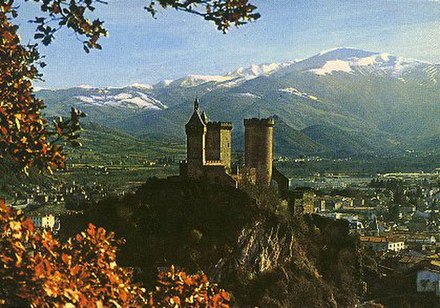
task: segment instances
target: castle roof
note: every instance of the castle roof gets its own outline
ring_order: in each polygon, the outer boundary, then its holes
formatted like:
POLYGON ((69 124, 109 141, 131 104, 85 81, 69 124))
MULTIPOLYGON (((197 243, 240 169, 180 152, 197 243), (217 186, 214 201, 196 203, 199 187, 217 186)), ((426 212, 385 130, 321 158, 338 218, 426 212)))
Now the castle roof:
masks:
POLYGON ((197 127, 204 127, 206 126, 199 109, 199 102, 197 98, 194 103, 194 111, 190 119, 186 125, 186 126, 197 127))
POLYGON ((201 117, 204 123, 207 124, 209 121, 207 115, 205 111, 203 111, 201 115, 201 117))

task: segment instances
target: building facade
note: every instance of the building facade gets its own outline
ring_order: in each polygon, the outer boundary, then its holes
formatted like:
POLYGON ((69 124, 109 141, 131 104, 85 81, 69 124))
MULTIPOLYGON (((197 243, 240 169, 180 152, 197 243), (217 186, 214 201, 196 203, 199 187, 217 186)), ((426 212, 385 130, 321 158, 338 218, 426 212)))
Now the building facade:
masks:
POLYGON ((385 237, 379 236, 361 236, 360 239, 361 243, 368 248, 374 251, 393 251, 397 252, 402 250, 405 249, 405 243, 403 240, 397 239, 393 239, 385 237))

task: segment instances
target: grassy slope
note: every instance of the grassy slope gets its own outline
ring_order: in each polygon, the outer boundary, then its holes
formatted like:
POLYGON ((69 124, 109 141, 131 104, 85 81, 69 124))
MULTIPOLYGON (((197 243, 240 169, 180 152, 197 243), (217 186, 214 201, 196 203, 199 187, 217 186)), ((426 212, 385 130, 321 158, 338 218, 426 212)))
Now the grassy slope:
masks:
POLYGON ((125 133, 114 130, 95 123, 84 124, 84 132, 82 133, 81 140, 83 147, 71 150, 73 160, 92 161, 104 161, 119 160, 130 161, 133 163, 143 160, 151 160, 161 158, 165 156, 174 157, 178 158, 185 154, 185 150, 182 144, 154 141, 137 138, 125 133))

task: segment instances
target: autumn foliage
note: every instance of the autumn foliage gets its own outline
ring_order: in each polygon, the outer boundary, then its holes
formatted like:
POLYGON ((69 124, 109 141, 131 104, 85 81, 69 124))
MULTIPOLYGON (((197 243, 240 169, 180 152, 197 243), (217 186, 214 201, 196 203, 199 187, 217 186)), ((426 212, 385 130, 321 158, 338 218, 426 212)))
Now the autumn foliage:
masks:
POLYGON ((63 306, 69 304, 76 306, 98 307, 112 305, 133 306, 146 305, 146 291, 132 281, 132 274, 129 270, 119 267, 116 263, 116 241, 113 233, 108 233, 103 229, 89 225, 88 229, 75 237, 62 244, 54 238, 51 232, 45 231, 40 234, 35 231, 31 221, 25 218, 23 214, 5 206, 0 206, 0 227, 2 231, 0 249, 0 299, 3 304, 10 306, 26 304, 41 307, 63 306))
POLYGON ((170 307, 184 306, 191 307, 228 307, 229 294, 223 290, 219 290, 215 284, 211 284, 205 275, 187 275, 181 271, 176 271, 173 266, 170 272, 165 272, 159 275, 158 285, 154 291, 149 293, 133 281, 131 271, 118 266, 116 262, 116 246, 122 242, 116 240, 113 233, 108 233, 102 228, 97 228, 90 224, 85 232, 79 234, 62 244, 48 231, 36 232, 32 223, 21 211, 16 211, 0 203, 0 227, 1 231, 0 250, 0 305, 13 306, 57 307, 72 306, 92 307, 115 306, 132 307, 137 306, 170 307))
POLYGON ((164 8, 171 7, 177 10, 190 13, 201 16, 206 20, 214 23, 217 27, 217 29, 225 33, 233 25, 237 27, 245 24, 250 21, 256 20, 260 18, 260 14, 256 12, 257 7, 248 0, 161 0, 157 1, 150 1, 150 5, 144 8, 155 17, 157 4, 164 8))
POLYGON ((229 307, 230 295, 224 290, 218 288, 216 284, 210 283, 206 275, 202 274, 188 275, 184 272, 179 270, 178 271, 173 265, 170 270, 159 274, 156 290, 150 293, 149 300, 149 305, 153 307, 229 307))
POLYGON ((11 158, 15 161, 26 171, 31 167, 35 167, 39 170, 46 170, 50 172, 55 169, 64 167, 65 155, 62 146, 57 141, 67 141, 74 145, 80 145, 76 140, 79 136, 79 118, 86 115, 72 108, 70 120, 64 121, 60 118, 54 122, 54 126, 50 130, 48 124, 41 114, 45 104, 33 94, 32 81, 40 77, 37 68, 39 61, 39 56, 35 45, 27 46, 21 45, 16 26, 9 22, 9 18, 17 15, 11 5, 12 1, 0 3, 0 99, 0 159, 7 157, 11 158))

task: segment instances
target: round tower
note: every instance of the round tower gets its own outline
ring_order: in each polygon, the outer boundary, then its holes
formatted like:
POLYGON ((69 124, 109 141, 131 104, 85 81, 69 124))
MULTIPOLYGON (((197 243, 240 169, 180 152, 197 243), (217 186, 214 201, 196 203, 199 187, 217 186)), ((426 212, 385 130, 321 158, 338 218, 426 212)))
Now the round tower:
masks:
POLYGON ((261 119, 253 118, 244 120, 245 132, 245 166, 248 168, 255 168, 256 174, 256 184, 258 185, 269 186, 271 182, 272 178, 273 148, 273 128, 275 123, 273 118, 261 119))

